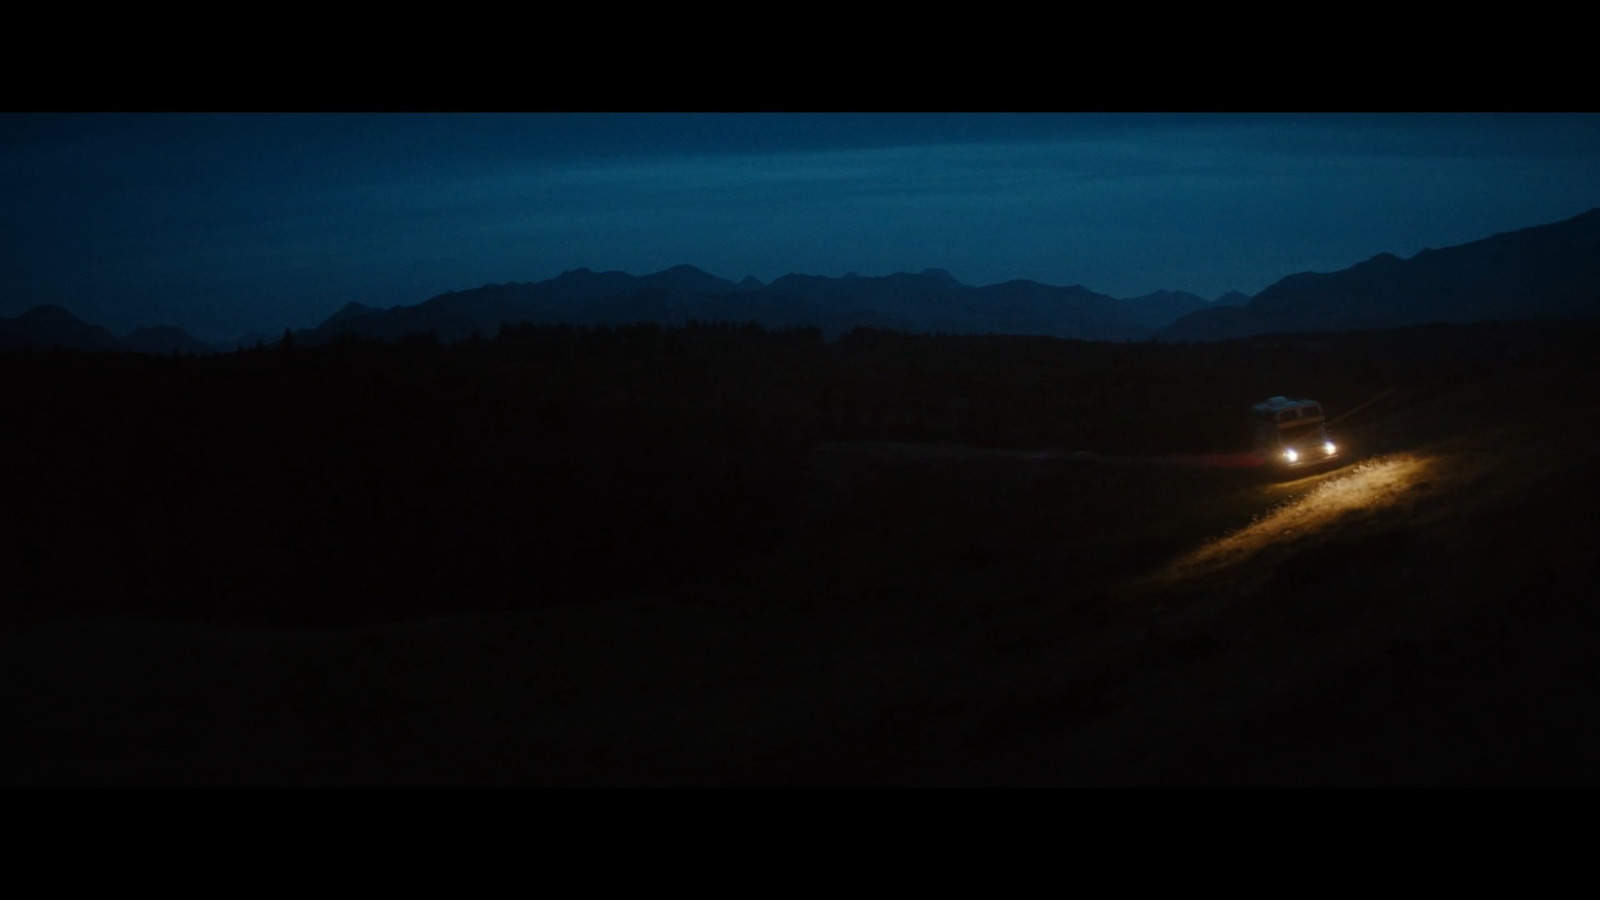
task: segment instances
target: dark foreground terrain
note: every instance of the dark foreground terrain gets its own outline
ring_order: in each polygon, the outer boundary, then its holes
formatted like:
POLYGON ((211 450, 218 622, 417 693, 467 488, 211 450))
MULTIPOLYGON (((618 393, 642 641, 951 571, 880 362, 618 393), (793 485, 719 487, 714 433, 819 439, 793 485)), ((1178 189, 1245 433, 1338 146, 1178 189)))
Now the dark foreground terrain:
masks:
POLYGON ((12 391, 5 403, 6 580, 0 648, 0 780, 9 785, 193 784, 898 785, 1592 784, 1600 781, 1600 616, 1595 589, 1600 460, 1593 322, 1432 327, 1191 346, 856 334, 829 345, 814 333, 727 329, 528 330, 459 346, 344 344, 312 350, 277 347, 207 359, 34 353, 0 359, 12 391), (1346 455, 1337 467, 1273 478, 1245 452, 1243 409, 1270 394, 1311 395, 1327 404, 1346 455))

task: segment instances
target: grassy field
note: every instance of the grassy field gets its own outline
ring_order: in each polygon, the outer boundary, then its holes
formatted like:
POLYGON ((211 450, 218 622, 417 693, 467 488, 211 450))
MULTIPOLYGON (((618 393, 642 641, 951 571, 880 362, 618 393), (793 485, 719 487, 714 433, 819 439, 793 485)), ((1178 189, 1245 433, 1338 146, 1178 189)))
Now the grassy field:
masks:
POLYGON ((73 617, 13 626, 0 633, 0 733, 5 784, 1046 785, 1594 784, 1600 735, 1600 614, 1592 600, 1600 449, 1584 416, 1599 385, 1587 358, 1552 336, 1530 339, 1528 355, 1475 379, 1435 382, 1421 376, 1341 425, 1343 465, 1294 478, 1268 478, 1261 470, 942 444, 848 441, 816 445, 802 496, 772 548, 672 588, 601 603, 337 629, 275 629, 139 619, 73 617))

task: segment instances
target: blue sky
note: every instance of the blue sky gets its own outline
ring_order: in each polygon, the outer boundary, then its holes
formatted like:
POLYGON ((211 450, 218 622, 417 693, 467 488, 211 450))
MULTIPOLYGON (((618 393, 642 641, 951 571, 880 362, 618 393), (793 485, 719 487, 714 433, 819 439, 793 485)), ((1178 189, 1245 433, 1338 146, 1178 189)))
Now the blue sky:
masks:
POLYGON ((351 300, 388 307, 490 282, 537 281, 577 267, 645 274, 685 262, 734 280, 750 274, 767 281, 787 273, 876 275, 943 267, 968 285, 1026 278, 1127 297, 1170 288, 1214 297, 1232 288, 1252 293, 1293 272, 1341 269, 1383 251, 1403 256, 1577 215, 1600 204, 1600 114, 1094 114, 251 114, 6 114, 0 121, 0 316, 53 302, 121 334, 143 324, 179 324, 210 340, 312 325, 351 300))

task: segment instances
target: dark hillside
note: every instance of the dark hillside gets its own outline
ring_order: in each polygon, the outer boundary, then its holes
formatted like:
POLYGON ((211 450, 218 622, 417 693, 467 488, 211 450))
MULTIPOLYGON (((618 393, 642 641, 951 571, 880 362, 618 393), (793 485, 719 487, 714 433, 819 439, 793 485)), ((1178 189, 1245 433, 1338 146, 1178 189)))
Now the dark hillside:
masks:
POLYGON ((459 345, 346 342, 191 358, 49 352, 0 356, 0 374, 31 388, 4 398, 5 566, 16 575, 0 637, 7 784, 1593 784, 1600 736, 1600 609, 1594 603, 1598 431, 1580 415, 1600 384, 1591 354, 1600 326, 1583 322, 1435 326, 1183 345, 855 332, 831 346, 815 330, 524 327, 459 345), (1283 477, 1247 463, 1244 408, 1275 393, 1321 399, 1348 454, 1343 466, 1283 477))
POLYGON ((446 348, 427 340, 391 345, 346 340, 318 349, 279 347, 203 359, 36 353, 0 359, 8 383, 30 386, 4 400, 8 566, 19 588, 4 601, 7 617, 118 613, 293 624, 339 624, 451 612, 564 604, 665 584, 741 556, 771 540, 780 510, 797 490, 811 423, 779 421, 773 411, 795 406, 784 372, 801 371, 823 346, 814 333, 748 334, 713 327, 675 332, 644 328, 629 332, 556 329, 446 348))

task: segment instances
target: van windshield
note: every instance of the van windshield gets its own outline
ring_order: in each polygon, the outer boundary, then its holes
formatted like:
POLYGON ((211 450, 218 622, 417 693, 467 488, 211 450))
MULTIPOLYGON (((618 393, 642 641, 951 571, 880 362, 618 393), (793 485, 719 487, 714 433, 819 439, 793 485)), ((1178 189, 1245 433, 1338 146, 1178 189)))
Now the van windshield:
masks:
POLYGON ((1310 443, 1319 443, 1327 437, 1322 423, 1316 423, 1299 424, 1280 429, 1280 442, 1286 446, 1297 446, 1310 443))

